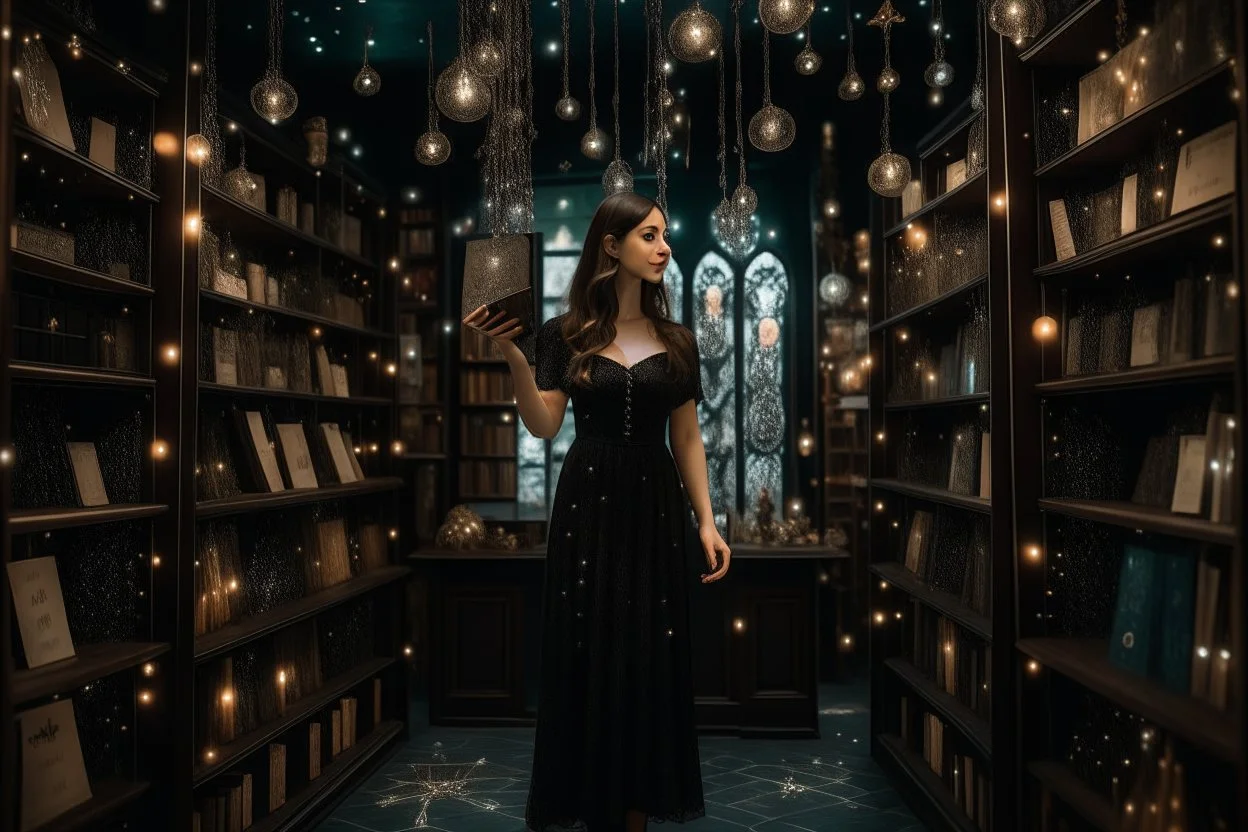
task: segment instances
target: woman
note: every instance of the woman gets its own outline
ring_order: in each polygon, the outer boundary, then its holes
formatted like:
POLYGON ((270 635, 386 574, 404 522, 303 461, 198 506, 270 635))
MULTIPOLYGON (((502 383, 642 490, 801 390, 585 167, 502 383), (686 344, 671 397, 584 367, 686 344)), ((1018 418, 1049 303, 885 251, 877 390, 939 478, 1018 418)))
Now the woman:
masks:
POLYGON ((541 689, 532 774, 525 820, 538 832, 585 823, 589 830, 645 830, 647 820, 684 822, 704 815, 692 690, 688 600, 689 503, 693 508, 708 570, 701 582, 719 581, 729 569, 730 551, 714 526, 697 406, 702 397, 697 347, 690 330, 670 321, 663 276, 670 258, 665 216, 653 201, 631 193, 609 196, 595 212, 569 292, 569 311, 543 324, 537 333, 535 378, 514 339, 522 327, 478 309, 463 320, 494 340, 511 367, 520 417, 533 436, 552 439, 561 427, 569 399, 573 400, 577 434, 562 467, 550 522, 545 591, 541 689), (670 454, 663 441, 670 416, 670 454))

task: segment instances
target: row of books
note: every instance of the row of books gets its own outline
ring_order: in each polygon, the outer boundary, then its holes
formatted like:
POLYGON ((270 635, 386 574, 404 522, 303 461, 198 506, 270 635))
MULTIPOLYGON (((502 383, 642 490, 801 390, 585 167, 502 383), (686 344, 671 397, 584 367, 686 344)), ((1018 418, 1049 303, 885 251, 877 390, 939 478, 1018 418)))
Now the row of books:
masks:
POLYGON ((1134 503, 1168 509, 1174 513, 1204 516, 1215 522, 1228 524, 1234 521, 1232 493, 1236 468, 1235 441, 1236 419, 1230 414, 1217 412, 1216 407, 1210 410, 1205 434, 1172 434, 1150 437, 1131 498, 1134 503))
POLYGON ((461 335, 461 358, 468 361, 479 360, 502 360, 501 355, 492 341, 482 333, 474 329, 464 328, 461 335))
POLYGON ((1109 643, 1109 659, 1119 667, 1154 679, 1170 689, 1208 702, 1213 707, 1222 711, 1231 709, 1231 682, 1236 659, 1232 656, 1230 578, 1225 562, 1207 551, 1196 557, 1189 552, 1132 544, 1124 546, 1112 631, 1109 643))
POLYGON ((516 451, 516 441, 517 431, 515 423, 500 422, 496 419, 474 414, 465 414, 461 417, 463 441, 463 454, 515 455, 516 451))
MULTIPOLYGON (((314 428, 315 443, 310 446, 304 424, 298 422, 266 424, 264 416, 258 411, 235 410, 233 414, 240 448, 244 457, 252 490, 262 493, 280 492, 287 489, 313 489, 324 485, 357 483, 366 479, 353 437, 336 422, 322 422, 314 428)), ((204 459, 200 468, 218 469, 223 463, 219 460, 204 459)))
POLYGON ((401 299, 412 301, 423 306, 437 306, 439 297, 438 286, 438 271, 435 267, 428 265, 418 265, 405 270, 400 287, 401 299))
POLYGON ((399 223, 405 225, 434 222, 437 218, 436 212, 431 208, 402 208, 399 213, 399 223))
POLYGON ((977 307, 970 322, 958 327, 954 341, 940 346, 938 350, 927 344, 916 350, 897 349, 892 375, 891 400, 900 402, 938 399, 986 392, 989 388, 989 332, 986 311, 977 307))
MULTIPOLYGON (((956 806, 983 832, 992 832, 991 768, 988 764, 956 751, 956 742, 945 742, 946 725, 934 714, 920 711, 918 715, 922 733, 921 740, 923 759, 930 769, 942 782, 952 795, 956 806)), ((909 748, 911 743, 910 728, 914 706, 908 697, 902 696, 899 704, 903 740, 909 748)))
MULTIPOLYGON (((197 795, 193 823, 194 832, 243 832, 251 827, 256 819, 254 795, 256 778, 251 772, 225 774, 215 779, 213 787, 197 795)), ((329 724, 329 748, 325 743, 325 723, 320 718, 307 723, 307 782, 311 783, 321 777, 325 765, 355 745, 360 739, 358 720, 358 698, 345 697, 339 700, 338 706, 324 715, 329 724)), ((276 812, 288 799, 289 774, 288 743, 298 735, 293 731, 287 743, 271 743, 268 747, 268 813, 276 812)), ((381 713, 381 679, 373 679, 373 728, 379 724, 381 713)))
POLYGON ((264 333, 254 330, 241 330, 212 326, 206 352, 211 360, 203 362, 212 374, 204 377, 222 385, 283 390, 346 398, 351 394, 347 365, 331 361, 326 346, 319 344, 312 346, 307 336, 264 333))
POLYGON ((408 451, 412 453, 443 453, 445 449, 443 414, 439 411, 424 410, 417 408, 404 407, 399 409, 399 434, 406 445, 408 451))
POLYGON ((906 540, 903 561, 905 567, 933 589, 959 596, 963 604, 984 616, 991 615, 991 566, 988 524, 986 518, 970 515, 966 512, 940 507, 934 512, 919 509, 912 514, 906 540))
POLYGON ((404 257, 413 256, 426 256, 436 253, 436 230, 432 228, 401 228, 399 232, 399 254, 404 257))
POLYGON ((991 720, 991 649, 981 639, 968 635, 953 621, 930 611, 916 600, 913 604, 913 628, 912 661, 916 668, 932 679, 941 690, 949 694, 986 721, 991 720))
POLYGON ((1068 376, 1122 371, 1131 368, 1182 363, 1195 359, 1229 354, 1233 350, 1238 288, 1231 276, 1209 273, 1202 279, 1187 277, 1175 281, 1173 298, 1128 310, 1123 309, 1107 310, 1093 301, 1083 305, 1066 323, 1064 374, 1068 376))
POLYGON ((517 464, 513 461, 479 461, 461 461, 459 467, 459 490, 462 495, 484 498, 499 498, 512 499, 516 497, 517 483, 517 464))
POLYGON ((912 416, 902 430, 902 437, 895 455, 897 477, 904 481, 944 489, 956 494, 991 498, 991 433, 982 430, 978 423, 967 422, 947 427, 924 424, 912 416))
POLYGON ((482 370, 471 370, 464 373, 461 382, 461 399, 464 404, 481 404, 512 403, 514 396, 514 387, 511 372, 502 372, 482 370))

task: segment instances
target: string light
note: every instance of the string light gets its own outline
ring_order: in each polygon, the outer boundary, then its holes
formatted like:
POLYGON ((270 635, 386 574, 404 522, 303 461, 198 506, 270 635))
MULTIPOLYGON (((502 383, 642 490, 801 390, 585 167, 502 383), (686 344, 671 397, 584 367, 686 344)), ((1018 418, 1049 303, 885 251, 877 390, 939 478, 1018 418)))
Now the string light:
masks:
POLYGON ((152 454, 157 459, 163 459, 167 457, 169 450, 168 444, 162 440, 155 440, 152 445, 152 454))
POLYGON ((733 624, 734 629, 737 633, 741 633, 745 631, 746 627, 746 623, 744 619, 740 618, 735 618, 733 624))
POLYGON ((1032 332, 1033 336, 1037 341, 1044 342, 1050 341, 1057 336, 1058 328, 1057 320, 1049 316, 1046 315, 1036 318, 1033 323, 1032 332))
POLYGON ((156 664, 149 662, 142 665, 142 672, 145 677, 151 677, 155 675, 156 669, 156 664))

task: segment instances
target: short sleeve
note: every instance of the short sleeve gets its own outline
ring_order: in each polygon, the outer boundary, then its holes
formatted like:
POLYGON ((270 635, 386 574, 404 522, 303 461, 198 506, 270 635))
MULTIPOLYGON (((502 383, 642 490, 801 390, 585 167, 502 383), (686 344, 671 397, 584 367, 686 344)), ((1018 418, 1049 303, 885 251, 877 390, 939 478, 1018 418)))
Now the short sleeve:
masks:
POLYGON ((570 360, 571 352, 563 338, 561 328, 561 318, 557 317, 543 323, 537 334, 535 356, 535 380, 539 390, 562 390, 566 392, 565 378, 570 360))

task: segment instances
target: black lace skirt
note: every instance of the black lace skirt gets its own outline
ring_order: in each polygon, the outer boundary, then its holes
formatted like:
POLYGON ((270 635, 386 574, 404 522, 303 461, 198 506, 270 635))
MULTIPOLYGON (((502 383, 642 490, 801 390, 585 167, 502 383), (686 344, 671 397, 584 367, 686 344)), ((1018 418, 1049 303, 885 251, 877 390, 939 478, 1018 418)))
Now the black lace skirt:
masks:
POLYGON ((578 438, 569 449, 558 483, 550 527, 544 596, 540 700, 526 822, 537 832, 586 827, 592 832, 620 829, 626 810, 642 810, 654 821, 685 822, 705 815, 694 715, 688 595, 704 565, 693 534, 689 507, 673 457, 664 445, 631 445, 578 438))

